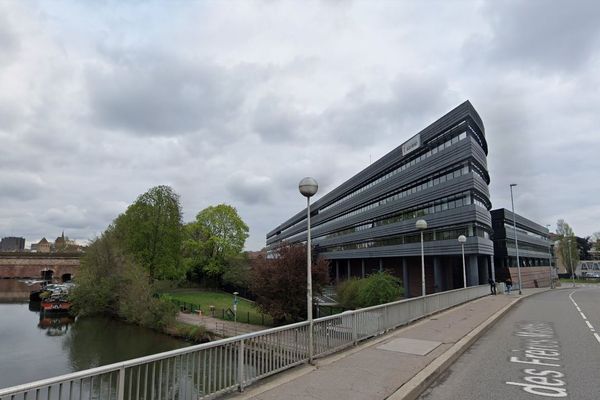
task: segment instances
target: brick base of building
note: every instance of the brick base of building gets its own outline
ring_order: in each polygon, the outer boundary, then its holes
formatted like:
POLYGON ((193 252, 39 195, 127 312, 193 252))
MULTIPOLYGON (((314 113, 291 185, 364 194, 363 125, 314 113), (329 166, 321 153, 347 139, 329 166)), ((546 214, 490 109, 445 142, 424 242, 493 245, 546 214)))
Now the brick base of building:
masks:
MULTIPOLYGON (((523 288, 548 287, 550 286, 550 267, 520 267, 521 273, 521 278, 523 282, 523 288)), ((509 268, 510 273, 513 284, 513 288, 518 281, 518 268, 514 267, 515 268, 509 268)))

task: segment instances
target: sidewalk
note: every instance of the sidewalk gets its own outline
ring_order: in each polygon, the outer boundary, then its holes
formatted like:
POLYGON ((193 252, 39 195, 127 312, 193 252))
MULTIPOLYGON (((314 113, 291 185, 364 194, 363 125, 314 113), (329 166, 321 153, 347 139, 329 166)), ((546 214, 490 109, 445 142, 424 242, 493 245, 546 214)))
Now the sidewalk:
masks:
POLYGON ((434 315, 380 337, 369 340, 351 349, 317 360, 314 366, 304 365, 279 374, 246 388, 244 392, 230 395, 226 398, 240 400, 245 399, 270 400, 288 399, 299 400, 303 399, 383 400, 414 399, 446 368, 514 304, 524 297, 547 290, 542 289, 524 289, 522 297, 514 292, 509 295, 488 296, 434 315))
POLYGON ((205 327, 206 330, 223 337, 230 337, 242 334, 268 329, 268 327, 237 322, 223 320, 208 316, 189 313, 184 313, 180 312, 177 317, 177 321, 191 325, 201 326, 205 327))

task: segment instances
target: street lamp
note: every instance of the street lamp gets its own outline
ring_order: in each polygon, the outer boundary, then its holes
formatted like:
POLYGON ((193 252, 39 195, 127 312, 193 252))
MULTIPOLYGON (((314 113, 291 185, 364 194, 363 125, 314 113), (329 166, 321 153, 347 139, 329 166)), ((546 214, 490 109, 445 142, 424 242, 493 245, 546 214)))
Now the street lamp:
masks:
POLYGON ((234 320, 234 325, 235 333, 237 336, 237 307, 238 301, 237 297, 239 294, 237 291, 233 293, 234 298, 233 302, 234 320))
POLYGON ((464 288, 467 288, 466 273, 465 257, 464 252, 464 245, 467 239, 465 235, 461 235, 458 237, 458 241, 461 245, 462 249, 462 258, 463 272, 463 276, 464 288))
MULTIPOLYGON (((548 241, 549 241, 548 245, 549 257, 549 263, 550 283, 550 288, 553 289, 554 287, 553 282, 552 256, 550 242, 550 237, 548 237, 548 241)), ((546 224, 546 226, 550 234, 550 229, 551 225, 550 224, 546 224)))
POLYGON ((307 198, 307 319, 309 322, 309 344, 308 342, 309 363, 313 363, 313 329, 312 306, 312 284, 311 261, 311 254, 310 209, 310 198, 317 193, 318 187, 317 181, 311 177, 306 177, 301 180, 299 184, 299 190, 301 194, 307 198))
POLYGON ((514 186, 517 186, 517 184, 510 184, 511 198, 512 207, 513 221, 514 238, 515 242, 516 253, 517 265, 519 285, 519 295, 523 294, 522 293, 522 284, 520 266, 519 252, 517 235, 516 226, 516 216, 514 208, 513 189, 514 186))
POLYGON ((572 245, 571 238, 570 236, 567 240, 568 241, 569 257, 569 263, 571 271, 572 282, 572 286, 575 287, 574 275, 574 271, 572 259, 571 249, 572 245))
POLYGON ((422 284, 422 294, 423 298, 426 294, 425 273, 424 255, 423 236, 423 231, 428 228, 427 227, 427 222, 422 219, 418 219, 415 224, 416 228, 420 230, 421 246, 421 262, 422 284))

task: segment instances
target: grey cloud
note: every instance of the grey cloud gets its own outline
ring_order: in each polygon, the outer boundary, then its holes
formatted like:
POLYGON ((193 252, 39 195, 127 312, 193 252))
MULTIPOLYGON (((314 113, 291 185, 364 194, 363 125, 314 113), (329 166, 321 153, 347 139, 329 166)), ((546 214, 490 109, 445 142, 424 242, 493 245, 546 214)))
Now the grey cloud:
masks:
POLYGON ((481 34, 473 37, 465 47, 464 57, 467 64, 477 64, 482 60, 492 65, 496 64, 503 65, 509 64, 517 68, 526 68, 530 67, 547 72, 551 69, 565 72, 574 69, 578 69, 590 59, 593 54, 597 52, 600 30, 600 6, 596 0, 577 0, 568 2, 536 0, 524 1, 513 0, 509 1, 488 1, 482 9, 482 18, 489 18, 492 35, 491 39, 481 34))
MULTIPOLYGON (((295 110, 291 104, 286 104, 285 100, 272 95, 263 98, 259 101, 253 116, 252 127, 260 136, 263 141, 268 142, 282 142, 293 141, 297 139, 306 119, 308 118, 302 116, 295 110)), ((291 102, 291 100, 286 101, 291 102)))
POLYGON ((89 219, 87 211, 73 205, 68 205, 58 208, 51 208, 45 211, 41 217, 42 220, 54 226, 61 227, 68 229, 83 229, 89 227, 89 219))
POLYGON ((0 174, 0 198, 7 200, 12 200, 27 201, 35 199, 41 196, 46 186, 43 181, 38 175, 27 173, 13 171, 9 171, 9 173, 0 174))
MULTIPOLYGON (((328 137, 332 138, 340 145, 345 145, 351 147, 362 147, 373 142, 373 137, 386 137, 393 136, 397 138, 399 144, 422 128, 424 120, 433 119, 445 110, 451 102, 447 100, 448 85, 446 81, 439 76, 434 76, 426 74, 400 75, 390 85, 391 94, 388 98, 381 100, 364 100, 368 96, 360 86, 339 101, 337 105, 326 111, 322 117, 326 125, 323 129, 328 137)), ((454 99, 454 103, 461 102, 454 99)))
POLYGON ((272 199, 272 193, 274 189, 270 178, 262 176, 255 176, 248 173, 236 173, 228 179, 226 186, 229 193, 236 199, 247 205, 262 204, 270 204, 272 199))
POLYGON ((18 37, 14 34, 12 29, 11 24, 6 15, 2 15, 1 8, 0 10, 0 66, 9 64, 13 62, 15 57, 15 53, 19 51, 20 47, 20 43, 18 37))
POLYGON ((145 54, 122 61, 108 60, 109 66, 104 69, 90 69, 87 74, 87 85, 90 98, 93 121, 110 129, 118 129, 144 136, 171 136, 194 132, 202 132, 218 135, 228 131, 222 128, 240 115, 248 86, 255 84, 254 79, 261 79, 261 75, 255 71, 251 65, 241 65, 236 68, 223 68, 205 63, 187 62, 172 55, 155 54, 152 58, 145 54))

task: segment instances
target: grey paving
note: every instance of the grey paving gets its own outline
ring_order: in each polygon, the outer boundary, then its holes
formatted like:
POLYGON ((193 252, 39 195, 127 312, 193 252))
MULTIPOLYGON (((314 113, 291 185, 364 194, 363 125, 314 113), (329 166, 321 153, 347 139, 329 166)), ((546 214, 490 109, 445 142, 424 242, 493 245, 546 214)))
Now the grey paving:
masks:
POLYGON ((180 312, 177 317, 177 321, 191 325, 194 325, 204 327, 206 330, 223 337, 230 337, 242 334, 268 329, 268 327, 237 322, 223 320, 208 316, 189 313, 184 313, 180 312))
POLYGON ((403 338, 398 338, 390 341, 380 346, 375 348, 379 350, 384 350, 404 353, 418 355, 422 355, 422 356, 427 354, 443 343, 441 342, 415 339, 403 338))
MULTIPOLYGON (((515 301, 519 295, 509 295, 488 296, 425 319, 412 325, 405 327, 383 337, 378 338, 342 353, 318 360, 315 367, 305 366, 278 375, 247 388, 245 392, 231 395, 228 398, 243 399, 311 399, 378 400, 387 398, 412 379, 434 361, 451 349, 468 334, 481 325, 493 315, 515 301), (413 339, 441 343, 424 355, 380 349, 381 346, 393 346, 397 339, 413 339)), ((535 293, 536 289, 525 290, 526 294, 535 293)))

